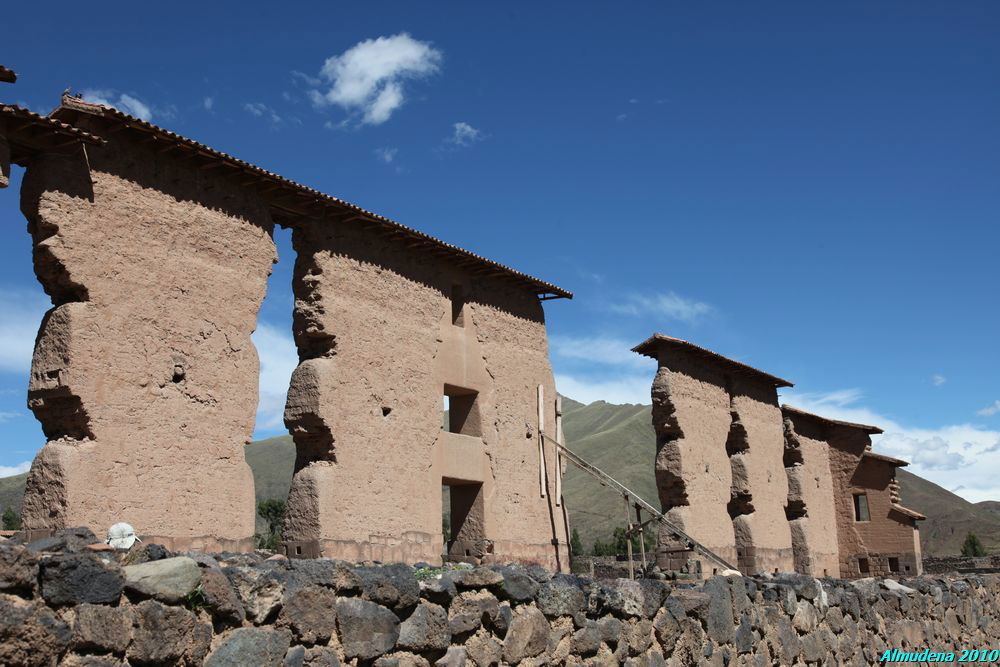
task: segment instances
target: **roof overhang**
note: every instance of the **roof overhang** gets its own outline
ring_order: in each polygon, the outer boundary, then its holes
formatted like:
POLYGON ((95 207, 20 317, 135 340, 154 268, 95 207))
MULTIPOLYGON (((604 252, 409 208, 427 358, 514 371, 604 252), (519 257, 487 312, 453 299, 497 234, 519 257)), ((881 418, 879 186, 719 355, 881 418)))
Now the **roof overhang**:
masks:
POLYGON ((891 505, 891 509, 900 513, 912 519, 917 520, 926 520, 926 516, 918 512, 914 511, 910 509, 894 503, 891 505))
POLYGON ((904 467, 910 465, 907 461, 870 451, 865 451, 862 456, 865 458, 882 462, 898 467, 904 467))
POLYGON ((663 347, 688 351, 711 361, 728 367, 732 370, 764 380, 772 384, 776 387, 788 387, 795 386, 790 381, 767 373, 687 341, 659 333, 655 333, 649 338, 633 348, 632 351, 642 355, 657 359, 659 350, 663 347))
POLYGON ((55 119, 42 116, 31 111, 15 105, 0 105, 0 129, 10 146, 12 163, 24 166, 31 155, 40 152, 56 152, 73 150, 79 143, 103 144, 106 140, 55 119))
POLYGON ((239 159, 110 107, 90 103, 65 94, 60 105, 50 116, 74 124, 83 116, 104 120, 104 128, 94 130, 99 133, 127 130, 145 135, 143 139, 165 153, 172 152, 191 157, 201 169, 217 168, 242 179, 241 185, 254 188, 270 208, 275 221, 287 227, 308 220, 327 219, 373 225, 389 238, 404 240, 410 246, 448 258, 475 276, 507 279, 532 292, 540 299, 572 298, 572 292, 445 242, 345 201, 300 184, 239 159))
POLYGON ((812 413, 786 404, 782 404, 781 408, 783 412, 792 417, 803 417, 829 425, 851 428, 859 430, 869 434, 879 434, 884 433, 882 429, 876 426, 833 419, 812 413))

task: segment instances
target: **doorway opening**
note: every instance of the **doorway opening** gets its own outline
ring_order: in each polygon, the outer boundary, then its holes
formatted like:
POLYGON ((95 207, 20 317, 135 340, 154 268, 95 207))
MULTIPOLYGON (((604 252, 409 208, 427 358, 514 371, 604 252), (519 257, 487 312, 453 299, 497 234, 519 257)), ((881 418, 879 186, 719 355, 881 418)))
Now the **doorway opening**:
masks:
POLYGON ((479 563, 485 555, 492 552, 492 544, 486 538, 484 530, 484 496, 482 483, 444 478, 442 482, 442 532, 444 536, 442 547, 443 559, 447 561, 479 563))

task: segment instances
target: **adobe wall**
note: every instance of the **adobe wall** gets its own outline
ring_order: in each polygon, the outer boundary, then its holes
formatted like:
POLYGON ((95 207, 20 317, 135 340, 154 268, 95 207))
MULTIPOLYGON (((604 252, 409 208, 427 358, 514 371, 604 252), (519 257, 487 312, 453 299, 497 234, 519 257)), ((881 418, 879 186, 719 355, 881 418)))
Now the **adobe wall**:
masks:
POLYGON ((212 175, 217 171, 195 169, 121 130, 106 147, 91 147, 68 158, 42 154, 32 159, 24 177, 21 202, 33 240, 35 273, 54 303, 39 331, 30 377, 29 404, 49 440, 34 461, 27 482, 22 517, 27 530, 87 525, 100 536, 116 521, 129 521, 143 538, 178 548, 235 549, 251 547, 254 530, 254 483, 242 450, 251 438, 258 392, 258 356, 250 338, 276 253, 271 237, 272 223, 266 208, 236 182, 212 175))
MULTIPOLYGON (((675 346, 660 346, 658 353, 659 368, 652 389, 654 428, 657 434, 656 478, 660 498, 665 514, 701 543, 743 571, 791 572, 794 568, 791 534, 784 510, 788 489, 783 463, 783 424, 774 386, 756 378, 730 372, 723 367, 675 346)), ((667 529, 661 528, 658 553, 659 566, 674 569, 693 554, 668 553, 677 549, 667 529)), ((703 571, 709 573, 718 566, 703 562, 703 571)))
POLYGON ((793 548, 796 571, 817 576, 838 576, 840 571, 839 550, 836 530, 837 516, 830 465, 829 450, 821 427, 803 417, 785 412, 786 447, 795 451, 789 453, 794 462, 786 460, 789 494, 789 505, 793 507, 799 502, 803 515, 789 520, 793 543, 793 548))
POLYGON ((892 577, 887 559, 891 557, 898 558, 900 572, 905 575, 918 574, 922 572, 919 545, 919 531, 912 519, 894 509, 891 488, 895 478, 896 466, 886 461, 863 457, 852 478, 852 490, 863 491, 867 495, 871 520, 867 522, 856 522, 855 527, 866 548, 873 574, 892 577))
POLYGON ((0 117, 0 188, 7 188, 9 184, 11 164, 11 155, 10 146, 6 137, 5 128, 6 120, 0 117))
POLYGON ((872 442, 869 435, 859 430, 846 427, 831 427, 828 440, 831 472, 833 480, 837 514, 837 531, 839 544, 841 576, 847 578, 863 576, 858 561, 859 557, 868 558, 871 573, 889 572, 888 556, 898 557, 904 574, 921 572, 919 553, 919 532, 910 520, 890 508, 890 485, 895 470, 889 464, 871 459, 863 459, 863 454, 872 442), (853 493, 867 493, 871 522, 855 522, 853 493))
POLYGON ((788 495, 788 479, 783 466, 784 448, 783 419, 777 401, 776 388, 772 382, 743 374, 733 374, 729 388, 733 419, 740 423, 747 450, 733 455, 733 489, 744 490, 750 494, 750 511, 733 518, 735 530, 745 530, 753 551, 744 558, 745 563, 740 571, 755 572, 794 572, 791 534, 785 511, 788 495))
POLYGON ((549 433, 554 423, 555 387, 548 359, 543 311, 535 295, 497 278, 475 277, 433 254, 408 247, 360 224, 318 221, 295 225, 292 239, 297 252, 295 333, 301 361, 293 376, 284 419, 296 442, 298 457, 288 504, 284 539, 338 558, 440 562, 442 550, 442 482, 482 485, 472 521, 466 528, 481 545, 469 545, 473 557, 534 560, 550 567, 568 566, 563 511, 553 503, 555 454, 548 447, 549 497, 540 498, 537 458, 537 384, 544 385, 549 433), (442 431, 442 402, 445 386, 478 391, 477 411, 482 437, 442 431), (453 324, 451 292, 459 284, 467 298, 460 327, 453 324))
MULTIPOLYGON (((665 515, 687 533, 728 562, 736 565, 737 557, 733 524, 727 512, 733 478, 726 443, 731 423, 730 402, 722 372, 683 352, 661 350, 658 370, 652 386, 652 419, 657 438, 655 470, 659 498, 665 515)), ((680 561, 695 555, 686 552, 677 554, 678 546, 665 527, 661 526, 658 539, 657 562, 662 568, 679 569, 680 561)), ((702 564, 703 572, 710 573, 719 566, 705 560, 702 564)))

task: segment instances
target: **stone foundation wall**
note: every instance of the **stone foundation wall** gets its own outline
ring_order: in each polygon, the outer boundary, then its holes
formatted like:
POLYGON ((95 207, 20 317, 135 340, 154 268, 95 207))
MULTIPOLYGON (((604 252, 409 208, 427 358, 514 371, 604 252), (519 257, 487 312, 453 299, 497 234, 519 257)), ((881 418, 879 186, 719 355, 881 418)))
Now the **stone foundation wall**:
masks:
POLYGON ((91 550, 85 531, 45 539, 28 546, 0 542, 0 664, 23 665, 342 665, 633 665, 877 664, 886 650, 916 651, 995 647, 1000 639, 1000 575, 848 581, 799 575, 713 578, 695 587, 654 580, 598 580, 551 573, 537 566, 501 566, 445 570, 373 563, 354 565, 339 561, 267 559, 253 554, 184 556, 168 553, 153 544, 123 555, 91 550))

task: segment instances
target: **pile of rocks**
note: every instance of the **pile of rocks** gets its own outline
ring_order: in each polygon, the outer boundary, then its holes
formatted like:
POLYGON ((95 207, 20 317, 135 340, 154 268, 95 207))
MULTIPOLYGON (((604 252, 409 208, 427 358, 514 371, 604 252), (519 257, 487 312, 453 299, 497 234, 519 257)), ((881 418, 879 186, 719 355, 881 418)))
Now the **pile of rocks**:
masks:
POLYGON ((887 648, 994 647, 1000 638, 1000 577, 841 581, 792 575, 768 577, 715 577, 697 586, 646 579, 592 580, 518 565, 451 569, 372 563, 352 564, 324 559, 294 560, 250 554, 171 554, 152 544, 121 554, 88 543, 94 537, 85 531, 68 531, 29 545, 0 543, 0 665, 379 665, 521 665, 805 664, 874 664, 887 648))

